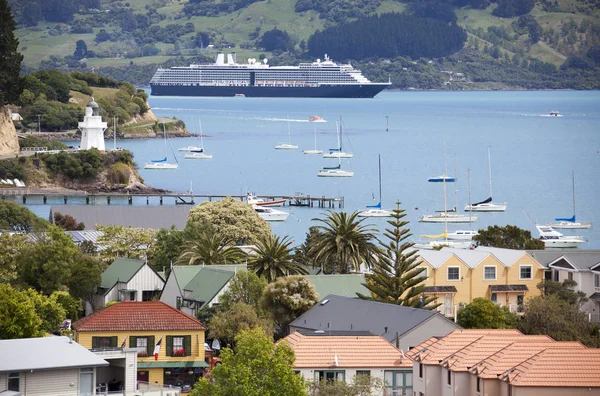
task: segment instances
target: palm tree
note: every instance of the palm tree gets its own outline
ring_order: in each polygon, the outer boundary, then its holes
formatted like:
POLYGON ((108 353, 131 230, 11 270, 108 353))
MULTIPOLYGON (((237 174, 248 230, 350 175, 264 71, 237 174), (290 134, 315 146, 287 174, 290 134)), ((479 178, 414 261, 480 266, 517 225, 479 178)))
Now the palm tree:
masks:
POLYGON ((295 261, 290 247, 292 242, 288 236, 282 239, 278 236, 271 235, 267 238, 262 240, 252 249, 255 254, 248 263, 248 270, 253 271, 259 276, 264 277, 269 283, 282 276, 297 275, 304 275, 308 273, 305 267, 295 261))
POLYGON ((206 265, 232 263, 241 261, 245 256, 244 252, 233 244, 230 240, 221 234, 208 229, 202 228, 192 232, 182 247, 182 252, 177 260, 177 264, 188 265, 206 264, 206 265))
POLYGON ((325 219, 318 218, 312 219, 323 223, 317 227, 319 232, 315 237, 309 252, 315 263, 326 263, 331 262, 335 263, 334 272, 347 273, 351 270, 358 272, 362 263, 370 267, 374 257, 378 254, 379 250, 375 243, 377 240, 375 227, 362 224, 364 219, 357 219, 359 211, 349 215, 344 212, 337 212, 329 211, 325 219))

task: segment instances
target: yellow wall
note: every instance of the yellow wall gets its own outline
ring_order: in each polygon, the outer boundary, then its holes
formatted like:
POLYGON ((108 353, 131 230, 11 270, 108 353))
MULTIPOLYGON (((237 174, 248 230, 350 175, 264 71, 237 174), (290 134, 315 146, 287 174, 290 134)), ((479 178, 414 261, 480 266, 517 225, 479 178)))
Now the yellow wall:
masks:
POLYGON ((541 294, 540 290, 537 288, 537 284, 544 279, 544 267, 540 264, 528 254, 525 254, 510 267, 508 273, 508 284, 526 284, 529 290, 526 294, 526 299, 537 296, 541 294), (520 279, 520 265, 532 265, 532 280, 524 280, 520 279))
MULTIPOLYGON (((77 332, 76 337, 76 341, 81 345, 88 349, 92 349, 92 337, 105 337, 118 336, 118 346, 120 346, 124 338, 127 338, 127 347, 131 347, 129 344, 129 337, 132 336, 140 337, 155 336, 155 344, 163 337, 161 345, 158 361, 195 361, 200 360, 204 361, 204 349, 205 335, 203 330, 173 330, 171 331, 146 331, 110 332, 77 332), (185 336, 191 334, 191 345, 192 347, 190 356, 184 356, 172 357, 166 355, 166 336, 185 336)), ((138 362, 155 362, 153 355, 146 357, 138 357, 138 362)))

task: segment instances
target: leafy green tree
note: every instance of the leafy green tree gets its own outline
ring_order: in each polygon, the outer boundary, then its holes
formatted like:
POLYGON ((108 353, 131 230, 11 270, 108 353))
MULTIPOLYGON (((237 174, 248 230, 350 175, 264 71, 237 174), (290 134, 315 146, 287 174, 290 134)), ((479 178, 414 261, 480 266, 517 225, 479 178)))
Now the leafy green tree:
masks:
POLYGON ((260 40, 259 45, 263 48, 268 51, 278 50, 283 51, 291 51, 294 47, 294 40, 290 38, 289 34, 284 29, 283 31, 276 28, 265 32, 260 40))
POLYGON ((248 264, 248 269, 255 272, 258 276, 263 277, 270 283, 282 276, 297 275, 304 275, 308 273, 305 267, 295 262, 290 247, 292 243, 288 236, 281 238, 278 236, 270 235, 267 239, 259 241, 257 245, 251 248, 255 255, 250 255, 250 260, 248 264))
POLYGON ((423 276, 419 264, 418 250, 412 249, 414 243, 407 241, 412 235, 407 227, 409 221, 402 220, 406 215, 405 211, 400 208, 400 202, 396 202, 397 207, 393 210, 392 219, 387 221, 393 228, 385 228, 384 236, 388 239, 388 244, 382 244, 382 248, 373 265, 371 274, 366 274, 364 286, 372 293, 368 296, 357 293, 361 299, 414 307, 421 307, 427 309, 434 309, 440 304, 435 304, 435 297, 422 295, 425 289, 424 281, 428 278, 423 276))
POLYGON ((68 292, 64 291, 56 291, 49 297, 52 299, 63 308, 65 313, 65 317, 73 320, 74 321, 78 320, 81 310, 82 310, 81 299, 73 297, 68 292))
POLYGON ((23 57, 18 51, 18 41, 14 36, 14 32, 16 24, 7 0, 0 0, 0 28, 0 65, 0 108, 7 104, 16 102, 20 96, 22 88, 19 82, 19 77, 21 65, 23 57))
POLYGON ((52 333, 58 331, 60 325, 66 317, 65 310, 62 305, 57 302, 57 295, 45 296, 32 289, 28 289, 26 292, 29 298, 34 304, 36 313, 41 320, 40 329, 43 333, 52 333))
POLYGON ((78 223, 74 217, 70 215, 63 215, 57 212, 58 213, 54 213, 54 224, 66 231, 83 230, 85 229, 85 225, 82 221, 78 223))
POLYGON ((579 308, 588 301, 586 294, 580 290, 576 290, 577 282, 570 280, 564 280, 562 283, 550 280, 544 280, 537 285, 544 296, 555 296, 560 299, 579 308))
POLYGON ((597 325, 589 322, 586 314, 580 310, 578 306, 560 298, 556 295, 548 296, 537 296, 529 300, 525 307, 524 315, 517 328, 525 334, 531 335, 542 334, 547 335, 558 341, 579 341, 589 347, 600 347, 600 338, 597 325))
POLYGON ((277 325, 284 335, 289 332, 289 323, 308 310, 318 302, 318 296, 313 284, 306 278, 299 275, 285 277, 279 278, 275 281, 267 285, 263 294, 262 303, 264 309, 269 312, 277 325))
POLYGON ((286 343, 274 344, 270 336, 259 327, 239 332, 235 339, 236 343, 235 351, 226 347, 221 353, 222 364, 214 368, 211 373, 211 382, 204 377, 196 384, 189 396, 297 396, 306 395, 305 385, 301 376, 294 373, 293 364, 295 359, 293 349, 286 343))
POLYGON ((183 245, 181 249, 181 254, 177 260, 177 264, 188 265, 197 265, 202 264, 207 265, 233 263, 238 262, 245 257, 243 251, 237 247, 226 236, 214 231, 208 227, 194 229, 188 232, 187 240, 183 245))
POLYGON ((53 292, 60 289, 67 284, 71 276, 75 258, 78 257, 79 251, 77 247, 73 242, 70 236, 65 234, 58 226, 50 225, 44 234, 38 234, 38 241, 27 248, 19 257, 17 261, 20 282, 31 287, 45 295, 49 295, 53 292))
POLYGON ((78 40, 76 43, 76 48, 73 55, 76 59, 80 60, 86 57, 88 49, 86 44, 84 40, 78 40))
POLYGON ((202 228, 208 225, 215 231, 236 242, 236 244, 253 244, 264 238, 268 237, 271 233, 269 225, 255 212, 251 206, 247 204, 229 197, 213 202, 205 201, 193 208, 189 214, 186 229, 193 228, 202 228))
POLYGON ((99 254, 100 259, 106 262, 113 262, 117 257, 128 258, 143 258, 149 250, 151 251, 155 242, 156 230, 135 228, 120 226, 112 226, 97 225, 95 230, 103 232, 101 236, 97 239, 97 244, 103 247, 99 254))
POLYGON ((11 285, 0 284, 0 339, 10 339, 39 337, 44 334, 40 329, 41 321, 36 312, 36 308, 33 301, 29 297, 27 292, 14 289, 11 285))
POLYGON ((253 307, 259 315, 262 311, 262 307, 261 303, 264 290, 267 285, 267 281, 265 279, 258 276, 254 272, 248 271, 240 271, 235 274, 229 283, 229 288, 219 297, 219 307, 227 311, 234 303, 241 302, 253 307))
POLYGON ((519 250, 542 250, 546 247, 542 240, 532 238, 530 231, 521 229, 517 226, 509 225, 503 227, 496 225, 487 227, 487 230, 479 230, 479 234, 472 238, 478 245, 519 250))
POLYGON ((149 264, 154 270, 159 271, 165 270, 167 276, 171 263, 177 262, 177 259, 181 253, 181 248, 185 241, 184 238, 184 232, 180 230, 176 230, 174 226, 170 229, 162 229, 157 232, 155 243, 148 252, 148 260, 149 264))
POLYGON ((37 216, 27 208, 18 204, 18 203, 6 200, 0 200, 0 230, 21 231, 27 232, 41 230, 45 229, 49 224, 47 221, 37 216))
POLYGON ((93 309, 96 309, 94 296, 101 283, 101 278, 102 272, 107 268, 106 264, 97 259, 80 253, 76 257, 73 264, 70 275, 66 285, 67 285, 70 295, 74 298, 80 299, 89 303, 93 309))
POLYGON ((371 377, 370 375, 357 375, 353 377, 351 384, 344 381, 330 381, 326 380, 316 381, 312 381, 307 384, 308 392, 310 396, 373 396, 382 394, 384 383, 380 378, 371 377))
POLYGON ((347 273, 351 271, 359 271, 362 263, 370 267, 374 256, 380 252, 374 242, 377 240, 373 226, 363 224, 364 219, 357 220, 358 211, 349 215, 344 212, 337 212, 329 211, 325 219, 317 218, 312 219, 324 224, 318 226, 319 233, 309 250, 309 254, 313 256, 316 264, 322 261, 326 262, 335 261, 336 273, 347 273))
POLYGON ((27 236, 23 234, 15 234, 11 235, 8 233, 2 233, 0 236, 0 283, 4 283, 13 284, 18 279, 17 262, 22 252, 25 251, 29 243, 27 236))
POLYGON ((310 226, 304 242, 294 250, 294 257, 295 261, 307 267, 317 268, 321 268, 323 273, 331 273, 335 272, 336 268, 335 258, 333 256, 327 263, 322 259, 317 263, 315 260, 316 250, 311 252, 311 248, 317 239, 318 240, 321 233, 318 226, 310 226))
POLYGON ((210 321, 210 326, 209 337, 218 339, 228 345, 235 346, 235 336, 243 330, 247 330, 255 327, 259 327, 265 331, 265 333, 272 335, 274 330, 274 326, 271 320, 259 317, 257 311, 251 306, 242 302, 235 302, 227 310, 221 310, 214 315, 210 321))
POLYGON ((485 298, 475 298, 471 303, 466 305, 466 307, 458 311, 457 319, 457 323, 465 328, 476 329, 509 329, 517 327, 518 317, 515 313, 511 313, 506 306, 502 307, 485 298))

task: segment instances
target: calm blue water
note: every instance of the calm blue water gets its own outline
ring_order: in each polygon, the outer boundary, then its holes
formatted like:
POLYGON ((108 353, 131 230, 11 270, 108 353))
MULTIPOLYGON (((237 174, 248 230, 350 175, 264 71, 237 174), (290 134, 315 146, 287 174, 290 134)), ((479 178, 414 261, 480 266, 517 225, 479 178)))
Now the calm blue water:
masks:
MULTIPOLYGON (((214 155, 213 160, 185 160, 182 153, 177 153, 181 169, 173 171, 139 170, 148 185, 178 191, 188 190, 192 181, 195 193, 238 194, 253 191, 260 195, 287 195, 301 192, 315 196, 345 196, 345 211, 354 211, 374 203, 373 195, 378 196, 377 155, 381 154, 383 186, 383 207, 392 208, 396 199, 401 201, 416 241, 420 234, 441 233, 444 225, 418 223, 419 216, 444 207, 443 184, 426 182, 429 177, 441 175, 446 166, 449 174, 454 174, 454 158, 456 154, 458 206, 461 210, 468 201, 467 169, 471 169, 471 191, 473 203, 489 196, 487 147, 491 145, 491 152, 494 202, 508 202, 508 210, 503 213, 482 213, 473 227, 482 228, 494 224, 513 224, 534 231, 533 220, 544 224, 558 217, 569 217, 572 213, 571 169, 575 170, 578 220, 591 220, 596 227, 590 230, 565 230, 565 234, 585 235, 590 241, 581 248, 600 248, 600 92, 549 91, 521 92, 386 92, 373 99, 290 99, 151 97, 149 102, 158 117, 176 117, 185 121, 190 131, 199 132, 198 123, 202 121, 206 151, 214 155), (301 150, 314 147, 314 128, 317 127, 317 147, 323 149, 336 146, 335 122, 341 115, 344 126, 344 150, 356 154, 352 160, 342 160, 342 167, 356 172, 353 178, 320 178, 315 175, 321 167, 337 165, 337 161, 302 154, 301 150), (274 150, 276 144, 288 141, 287 116, 290 120, 291 142, 301 147, 295 151, 274 150), (307 118, 313 114, 321 115, 328 123, 308 123, 307 118), (549 117, 550 110, 560 110, 561 117, 549 117), (386 132, 386 115, 390 128, 386 132)), ((299 245, 302 241, 313 219, 324 212, 316 208, 284 208, 293 212, 285 223, 272 224, 273 232, 291 235, 299 245)), ((133 151, 137 163, 142 167, 144 162, 165 156, 164 141, 156 140, 119 141, 118 145, 133 151)), ((198 138, 168 139, 174 149, 200 143, 198 138)), ((448 207, 454 207, 454 184, 447 186, 448 207)), ((368 219, 380 229, 386 227, 385 219, 368 219)), ((449 225, 449 229, 468 228, 468 224, 449 225)), ((169 151, 169 163, 174 160, 169 151)))

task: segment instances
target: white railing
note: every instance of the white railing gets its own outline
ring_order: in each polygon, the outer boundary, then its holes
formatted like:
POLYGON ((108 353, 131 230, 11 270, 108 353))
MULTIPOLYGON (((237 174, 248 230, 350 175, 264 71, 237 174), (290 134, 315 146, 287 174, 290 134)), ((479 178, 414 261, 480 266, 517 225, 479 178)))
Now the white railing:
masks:
POLYGON ((163 386, 145 382, 137 381, 137 390, 132 390, 108 391, 106 386, 98 386, 98 387, 94 395, 99 396, 181 396, 181 388, 173 386, 165 385, 163 386))

